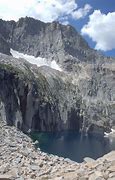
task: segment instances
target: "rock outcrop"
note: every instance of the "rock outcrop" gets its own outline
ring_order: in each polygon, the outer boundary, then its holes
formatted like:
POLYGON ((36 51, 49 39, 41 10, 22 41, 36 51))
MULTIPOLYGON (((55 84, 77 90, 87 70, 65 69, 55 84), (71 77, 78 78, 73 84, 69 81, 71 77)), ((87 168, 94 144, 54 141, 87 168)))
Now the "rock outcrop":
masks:
POLYGON ((0 52, 4 54, 11 55, 10 50, 10 48, 7 42, 1 34, 0 35, 0 52))
POLYGON ((63 70, 62 72, 54 70, 48 67, 38 67, 29 63, 25 60, 13 58, 14 57, 0 54, 0 117, 10 125, 14 125, 25 131, 31 130, 48 131, 52 131, 68 129, 73 129, 80 131, 92 133, 104 133, 104 131, 109 131, 115 124, 115 59, 105 57, 89 47, 83 38, 76 32, 74 28, 69 25, 67 26, 62 25, 57 22, 50 23, 46 23, 26 17, 27 18, 22 18, 17 22, 0 20, 0 41, 1 45, 0 50, 2 53, 9 54, 9 48, 12 48, 20 52, 39 57, 47 58, 50 61, 54 60, 60 65, 63 70))

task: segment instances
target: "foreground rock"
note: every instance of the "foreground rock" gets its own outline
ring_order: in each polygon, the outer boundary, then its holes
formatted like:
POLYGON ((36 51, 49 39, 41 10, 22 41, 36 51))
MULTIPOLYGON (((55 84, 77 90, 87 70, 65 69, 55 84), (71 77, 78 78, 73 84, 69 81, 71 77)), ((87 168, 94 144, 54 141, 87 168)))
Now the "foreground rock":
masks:
POLYGON ((93 160, 89 158, 85 158, 85 160, 83 163, 79 164, 76 162, 56 156, 53 155, 49 155, 45 153, 40 151, 40 149, 35 149, 31 139, 26 135, 21 132, 14 127, 6 126, 1 120, 0 123, 0 179, 13 180, 28 180, 34 179, 39 180, 43 180, 47 179, 51 180, 59 180, 63 179, 68 180, 109 180, 115 179, 115 151, 111 152, 103 157, 99 159, 95 160, 93 160))

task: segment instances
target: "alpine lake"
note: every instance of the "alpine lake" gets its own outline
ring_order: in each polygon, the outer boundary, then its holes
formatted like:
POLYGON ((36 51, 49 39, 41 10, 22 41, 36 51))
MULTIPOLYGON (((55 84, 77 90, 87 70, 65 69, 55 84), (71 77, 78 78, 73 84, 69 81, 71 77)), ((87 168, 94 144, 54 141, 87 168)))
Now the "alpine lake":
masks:
POLYGON ((106 137, 100 136, 87 135, 87 136, 76 132, 70 131, 63 131, 65 132, 53 133, 43 133, 35 132, 31 134, 31 138, 35 141, 37 140, 39 143, 35 145, 37 149, 39 147, 42 151, 47 153, 59 156, 66 158, 68 158, 79 163, 83 162, 84 157, 90 157, 94 159, 96 159, 113 150, 115 150, 115 138, 112 138, 110 139, 106 137))

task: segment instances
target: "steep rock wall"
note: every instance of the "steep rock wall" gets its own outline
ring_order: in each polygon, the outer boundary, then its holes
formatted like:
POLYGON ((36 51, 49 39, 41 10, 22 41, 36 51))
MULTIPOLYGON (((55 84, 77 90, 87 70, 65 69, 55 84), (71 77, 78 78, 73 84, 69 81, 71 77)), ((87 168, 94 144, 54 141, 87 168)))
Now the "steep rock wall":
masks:
MULTIPOLYGON (((24 70, 16 68, 13 63, 13 58, 8 59, 8 63, 12 60, 12 64, 5 64, 4 63, 0 65, 0 101, 4 108, 1 108, 0 115, 1 113, 2 118, 6 120, 9 125, 16 125, 17 127, 26 131, 30 129, 32 130, 47 131, 53 131, 57 130, 59 131, 65 129, 75 129, 79 131, 82 122, 82 118, 79 116, 80 104, 80 100, 77 99, 76 95, 75 87, 68 84, 64 83, 60 76, 57 76, 58 72, 55 75, 51 69, 47 68, 47 70, 43 68, 41 70, 36 69, 37 71, 37 78, 28 67, 31 65, 25 64, 23 65, 24 70), (43 72, 49 73, 49 80, 45 77, 43 72), (6 115, 3 117, 4 113, 6 115), (51 72, 52 71, 52 75, 51 72)), ((8 58, 7 56, 1 55, 2 58, 8 58)))

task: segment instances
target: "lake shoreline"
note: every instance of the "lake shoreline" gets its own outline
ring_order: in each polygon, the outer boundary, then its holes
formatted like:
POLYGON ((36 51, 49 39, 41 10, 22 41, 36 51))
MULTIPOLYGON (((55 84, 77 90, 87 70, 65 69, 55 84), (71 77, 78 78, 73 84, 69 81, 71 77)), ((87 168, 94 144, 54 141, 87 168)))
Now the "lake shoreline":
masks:
POLYGON ((79 179, 83 178, 91 180, 91 178, 95 179, 96 178, 108 179, 108 180, 112 177, 114 177, 115 178, 113 171, 114 173, 115 163, 114 165, 115 159, 115 151, 113 151, 106 155, 96 160, 94 160, 91 158, 85 158, 83 163, 78 163, 70 160, 70 159, 56 156, 52 155, 48 155, 48 154, 43 152, 39 149, 35 150, 35 145, 29 137, 22 132, 18 130, 14 127, 5 125, 1 120, 0 122, 0 179, 6 178, 7 179, 11 180, 15 179, 20 180, 34 179, 38 180, 49 179, 55 180, 68 179, 72 180, 76 179, 81 180, 79 179))

